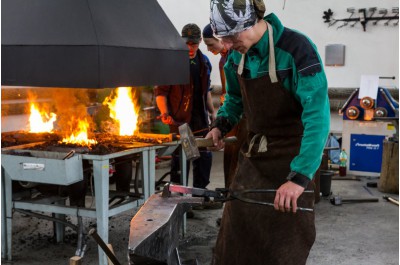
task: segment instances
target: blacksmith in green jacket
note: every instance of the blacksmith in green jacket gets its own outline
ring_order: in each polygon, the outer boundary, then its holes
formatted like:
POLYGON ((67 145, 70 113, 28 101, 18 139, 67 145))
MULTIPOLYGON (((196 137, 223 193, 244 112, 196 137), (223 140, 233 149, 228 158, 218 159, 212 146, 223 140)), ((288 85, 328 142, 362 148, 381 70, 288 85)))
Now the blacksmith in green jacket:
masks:
POLYGON ((249 264, 298 265, 305 264, 311 248, 315 240, 314 212, 298 210, 299 207, 312 209, 314 202, 314 183, 311 181, 320 164, 324 147, 329 133, 330 112, 326 78, 320 57, 314 44, 300 32, 284 27, 275 15, 271 14, 263 18, 265 7, 262 0, 211 0, 211 15, 210 19, 215 35, 221 38, 226 48, 233 50, 228 57, 224 69, 226 77, 226 92, 224 104, 219 110, 212 129, 206 137, 214 139, 215 149, 223 148, 222 137, 245 115, 249 133, 239 155, 239 165, 230 188, 233 191, 252 189, 277 190, 270 193, 252 194, 251 199, 272 202, 274 207, 255 204, 249 204, 236 200, 228 202, 225 207, 214 255, 213 264, 249 264))

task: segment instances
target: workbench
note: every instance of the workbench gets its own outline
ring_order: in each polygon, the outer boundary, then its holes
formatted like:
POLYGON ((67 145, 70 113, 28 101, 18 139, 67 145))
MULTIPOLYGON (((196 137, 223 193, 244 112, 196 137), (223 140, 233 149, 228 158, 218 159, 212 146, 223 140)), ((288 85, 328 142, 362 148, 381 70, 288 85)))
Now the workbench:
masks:
MULTIPOLYGON (((16 209, 45 212, 61 215, 68 215, 95 218, 97 222, 97 232, 104 242, 108 242, 109 217, 113 216, 128 210, 136 209, 144 203, 155 191, 155 161, 156 153, 162 153, 163 156, 172 153, 179 146, 179 142, 172 142, 164 145, 135 148, 107 155, 101 155, 81 154, 82 160, 88 160, 92 163, 95 197, 95 207, 91 208, 65 206, 61 203, 49 203, 43 200, 33 201, 25 201, 13 200, 12 187, 12 180, 16 178, 9 172, 13 170, 6 170, 3 164, 5 153, 4 155, 2 150, 1 202, 2 216, 1 222, 2 232, 1 240, 2 258, 12 260, 12 228, 13 210, 16 209), (140 165, 142 181, 142 187, 143 195, 141 199, 132 200, 113 206, 109 206, 109 201, 110 197, 109 192, 109 169, 110 159, 131 155, 134 154, 140 154, 140 165)), ((100 247, 98 247, 99 265, 107 265, 107 257, 100 247)), ((182 180, 186 181, 186 163, 181 163, 182 180)), ((186 156, 181 149, 181 161, 186 161, 186 156)), ((65 228, 62 226, 58 226, 58 231, 65 228)))

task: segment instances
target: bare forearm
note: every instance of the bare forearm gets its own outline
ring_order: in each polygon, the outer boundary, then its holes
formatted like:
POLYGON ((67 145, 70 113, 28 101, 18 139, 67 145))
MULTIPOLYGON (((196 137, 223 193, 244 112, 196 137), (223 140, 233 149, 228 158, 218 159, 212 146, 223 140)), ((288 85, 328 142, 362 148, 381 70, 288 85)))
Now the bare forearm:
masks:
POLYGON ((156 103, 159 109, 161 114, 168 114, 169 112, 168 108, 167 99, 165 96, 157 96, 156 99, 156 103))
POLYGON ((214 114, 215 110, 214 109, 212 97, 210 90, 207 94, 207 110, 208 110, 210 114, 214 114))
POLYGON ((207 94, 207 108, 209 113, 210 121, 212 124, 215 121, 216 117, 216 113, 214 107, 212 98, 210 90, 207 94))

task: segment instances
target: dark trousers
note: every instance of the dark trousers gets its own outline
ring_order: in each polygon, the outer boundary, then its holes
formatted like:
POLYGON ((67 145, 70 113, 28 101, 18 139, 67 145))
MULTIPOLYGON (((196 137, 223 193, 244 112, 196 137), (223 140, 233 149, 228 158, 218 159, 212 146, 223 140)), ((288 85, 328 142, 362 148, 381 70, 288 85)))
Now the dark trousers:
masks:
MULTIPOLYGON (((200 150, 200 157, 192 162, 193 168, 193 187, 200 188, 204 189, 210 182, 210 174, 212 163, 212 152, 204 150, 200 150)), ((172 154, 171 169, 171 182, 177 183, 181 184, 180 177, 180 162, 179 149, 172 154)), ((188 183, 188 178, 190 166, 189 160, 187 163, 187 172, 186 177, 187 175, 186 183, 188 183)))

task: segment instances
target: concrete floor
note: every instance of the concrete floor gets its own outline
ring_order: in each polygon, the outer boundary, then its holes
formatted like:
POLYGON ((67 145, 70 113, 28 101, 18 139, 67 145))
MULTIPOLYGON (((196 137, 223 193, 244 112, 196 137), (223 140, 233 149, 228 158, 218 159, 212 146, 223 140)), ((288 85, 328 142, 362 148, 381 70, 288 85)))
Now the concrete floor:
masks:
MULTIPOLYGON (((376 188, 368 188, 372 195, 364 188, 367 182, 377 182, 362 176, 361 181, 347 180, 333 180, 331 184, 331 190, 334 195, 340 194, 344 198, 369 198, 374 197, 379 198, 379 202, 371 203, 361 203, 345 204, 341 206, 335 206, 331 204, 328 197, 321 197, 321 201, 315 205, 317 235, 315 243, 311 251, 307 265, 357 265, 390 265, 399 264, 399 207, 382 199, 383 194, 398 199, 398 194, 387 194, 379 192, 376 188)), ((221 215, 223 211, 210 210, 206 211, 195 211, 195 219, 187 221, 190 240, 196 241, 196 235, 202 234, 198 232, 199 223, 203 218, 204 225, 210 227, 215 223, 215 219, 221 215), (193 234, 189 231, 193 223, 193 234)), ((223 176, 220 170, 222 163, 222 153, 214 153, 212 173, 212 182, 208 188, 223 187, 223 176)), ((181 244, 186 253, 191 259, 196 251, 196 244, 181 244)), ((202 264, 209 264, 210 257, 198 256, 202 264)), ((209 242, 210 249, 215 239, 210 237, 209 242)), ((208 243, 202 242, 199 247, 204 249, 208 243)))
MULTIPOLYGON (((399 264, 399 207, 382 199, 383 194, 375 188, 369 188, 371 195, 363 187, 367 182, 375 181, 363 177, 361 181, 337 180, 332 180, 332 193, 347 197, 379 197, 379 203, 362 203, 333 206, 325 196, 316 206, 316 220, 317 238, 309 256, 308 265, 390 265, 399 264)), ((15 213, 13 224, 13 264, 18 265, 68 264, 68 259, 74 255, 76 244, 76 233, 68 229, 65 242, 60 244, 52 243, 52 226, 51 222, 15 213)), ((195 218, 187 220, 187 234, 180 242, 180 253, 183 260, 197 258, 200 264, 205 265, 210 263, 211 253, 218 231, 216 219, 222 215, 222 209, 195 211, 195 218)), ((129 231, 129 223, 135 212, 126 212, 110 219, 110 243, 112 244, 117 257, 122 264, 127 264, 127 251, 129 231)), ((223 186, 222 162, 223 152, 214 152, 210 189, 223 186)), ((93 265, 97 264, 97 246, 92 240, 88 241, 88 249, 82 261, 83 265, 89 264, 93 265)), ((93 219, 84 219, 84 225, 88 228, 95 226, 93 219)), ((156 170, 157 178, 163 175, 168 168, 156 170)), ((388 194, 397 199, 399 194, 388 194)), ((75 222, 74 217, 69 217, 70 222, 75 222)))

